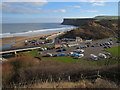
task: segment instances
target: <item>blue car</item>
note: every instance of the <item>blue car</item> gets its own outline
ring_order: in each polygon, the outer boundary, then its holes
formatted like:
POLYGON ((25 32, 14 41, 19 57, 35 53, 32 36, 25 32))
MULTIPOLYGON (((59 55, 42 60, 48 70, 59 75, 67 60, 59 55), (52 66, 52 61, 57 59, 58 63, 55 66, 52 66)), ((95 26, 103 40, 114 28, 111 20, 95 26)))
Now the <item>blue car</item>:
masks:
POLYGON ((62 53, 58 56, 65 56, 67 54, 64 53, 62 53))
POLYGON ((56 54, 54 55, 53 56, 53 57, 57 57, 59 55, 56 54))

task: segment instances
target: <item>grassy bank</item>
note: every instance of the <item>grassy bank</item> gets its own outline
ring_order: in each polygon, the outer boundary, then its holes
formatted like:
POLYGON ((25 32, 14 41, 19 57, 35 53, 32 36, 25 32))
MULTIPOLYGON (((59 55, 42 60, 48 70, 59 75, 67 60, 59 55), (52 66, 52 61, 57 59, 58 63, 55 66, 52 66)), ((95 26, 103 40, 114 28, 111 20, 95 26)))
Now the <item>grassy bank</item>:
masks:
POLYGON ((89 60, 77 59, 73 59, 73 57, 68 56, 65 56, 61 57, 45 57, 42 59, 49 60, 62 63, 65 64, 74 64, 82 66, 106 66, 120 63, 120 61, 113 59, 107 59, 95 61, 89 60))
POLYGON ((120 46, 116 46, 118 47, 113 47, 105 50, 105 51, 110 53, 114 56, 120 56, 119 50, 120 52, 120 46))

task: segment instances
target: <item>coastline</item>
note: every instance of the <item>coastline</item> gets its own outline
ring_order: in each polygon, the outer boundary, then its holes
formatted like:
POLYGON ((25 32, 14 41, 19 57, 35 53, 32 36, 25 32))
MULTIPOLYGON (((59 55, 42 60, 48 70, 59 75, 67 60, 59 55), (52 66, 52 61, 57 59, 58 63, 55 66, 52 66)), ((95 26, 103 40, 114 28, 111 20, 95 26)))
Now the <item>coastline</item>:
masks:
MULTIPOLYGON (((41 34, 37 35, 27 36, 16 37, 12 37, 0 38, 2 42, 1 47, 2 45, 2 47, 11 43, 15 42, 15 44, 11 46, 15 48, 22 47, 24 46, 24 41, 27 40, 39 39, 41 37, 49 35, 53 35, 58 33, 60 32, 55 32, 53 33, 41 34)), ((63 33, 62 31, 61 33, 63 33)))

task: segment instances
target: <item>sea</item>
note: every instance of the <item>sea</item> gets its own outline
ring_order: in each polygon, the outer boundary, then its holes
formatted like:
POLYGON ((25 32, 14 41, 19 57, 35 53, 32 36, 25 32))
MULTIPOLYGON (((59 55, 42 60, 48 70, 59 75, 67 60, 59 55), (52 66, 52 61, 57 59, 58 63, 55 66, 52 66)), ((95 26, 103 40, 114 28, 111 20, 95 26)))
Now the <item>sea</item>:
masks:
POLYGON ((33 35, 44 34, 58 32, 63 32, 71 30, 74 28, 75 28, 75 26, 69 25, 61 25, 61 23, 3 23, 2 26, 2 33, 1 31, 0 36, 1 38, 5 37, 9 37, 24 36, 29 36, 33 35))

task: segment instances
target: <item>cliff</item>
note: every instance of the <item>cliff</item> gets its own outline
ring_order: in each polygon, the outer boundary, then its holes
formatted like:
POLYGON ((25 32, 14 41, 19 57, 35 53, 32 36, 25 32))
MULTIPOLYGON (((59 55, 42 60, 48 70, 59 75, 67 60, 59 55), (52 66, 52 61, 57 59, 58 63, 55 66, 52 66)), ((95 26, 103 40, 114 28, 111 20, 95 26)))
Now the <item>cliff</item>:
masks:
POLYGON ((76 18, 65 18, 62 23, 64 25, 71 25, 78 26, 82 25, 87 22, 93 21, 97 20, 93 18, 87 18, 83 19, 85 18, 81 19, 76 19, 78 18, 74 19, 76 18))
POLYGON ((80 26, 88 22, 95 21, 104 20, 102 19, 107 20, 113 20, 118 19, 118 16, 97 16, 93 18, 65 18, 61 24, 65 25, 69 25, 80 26))

